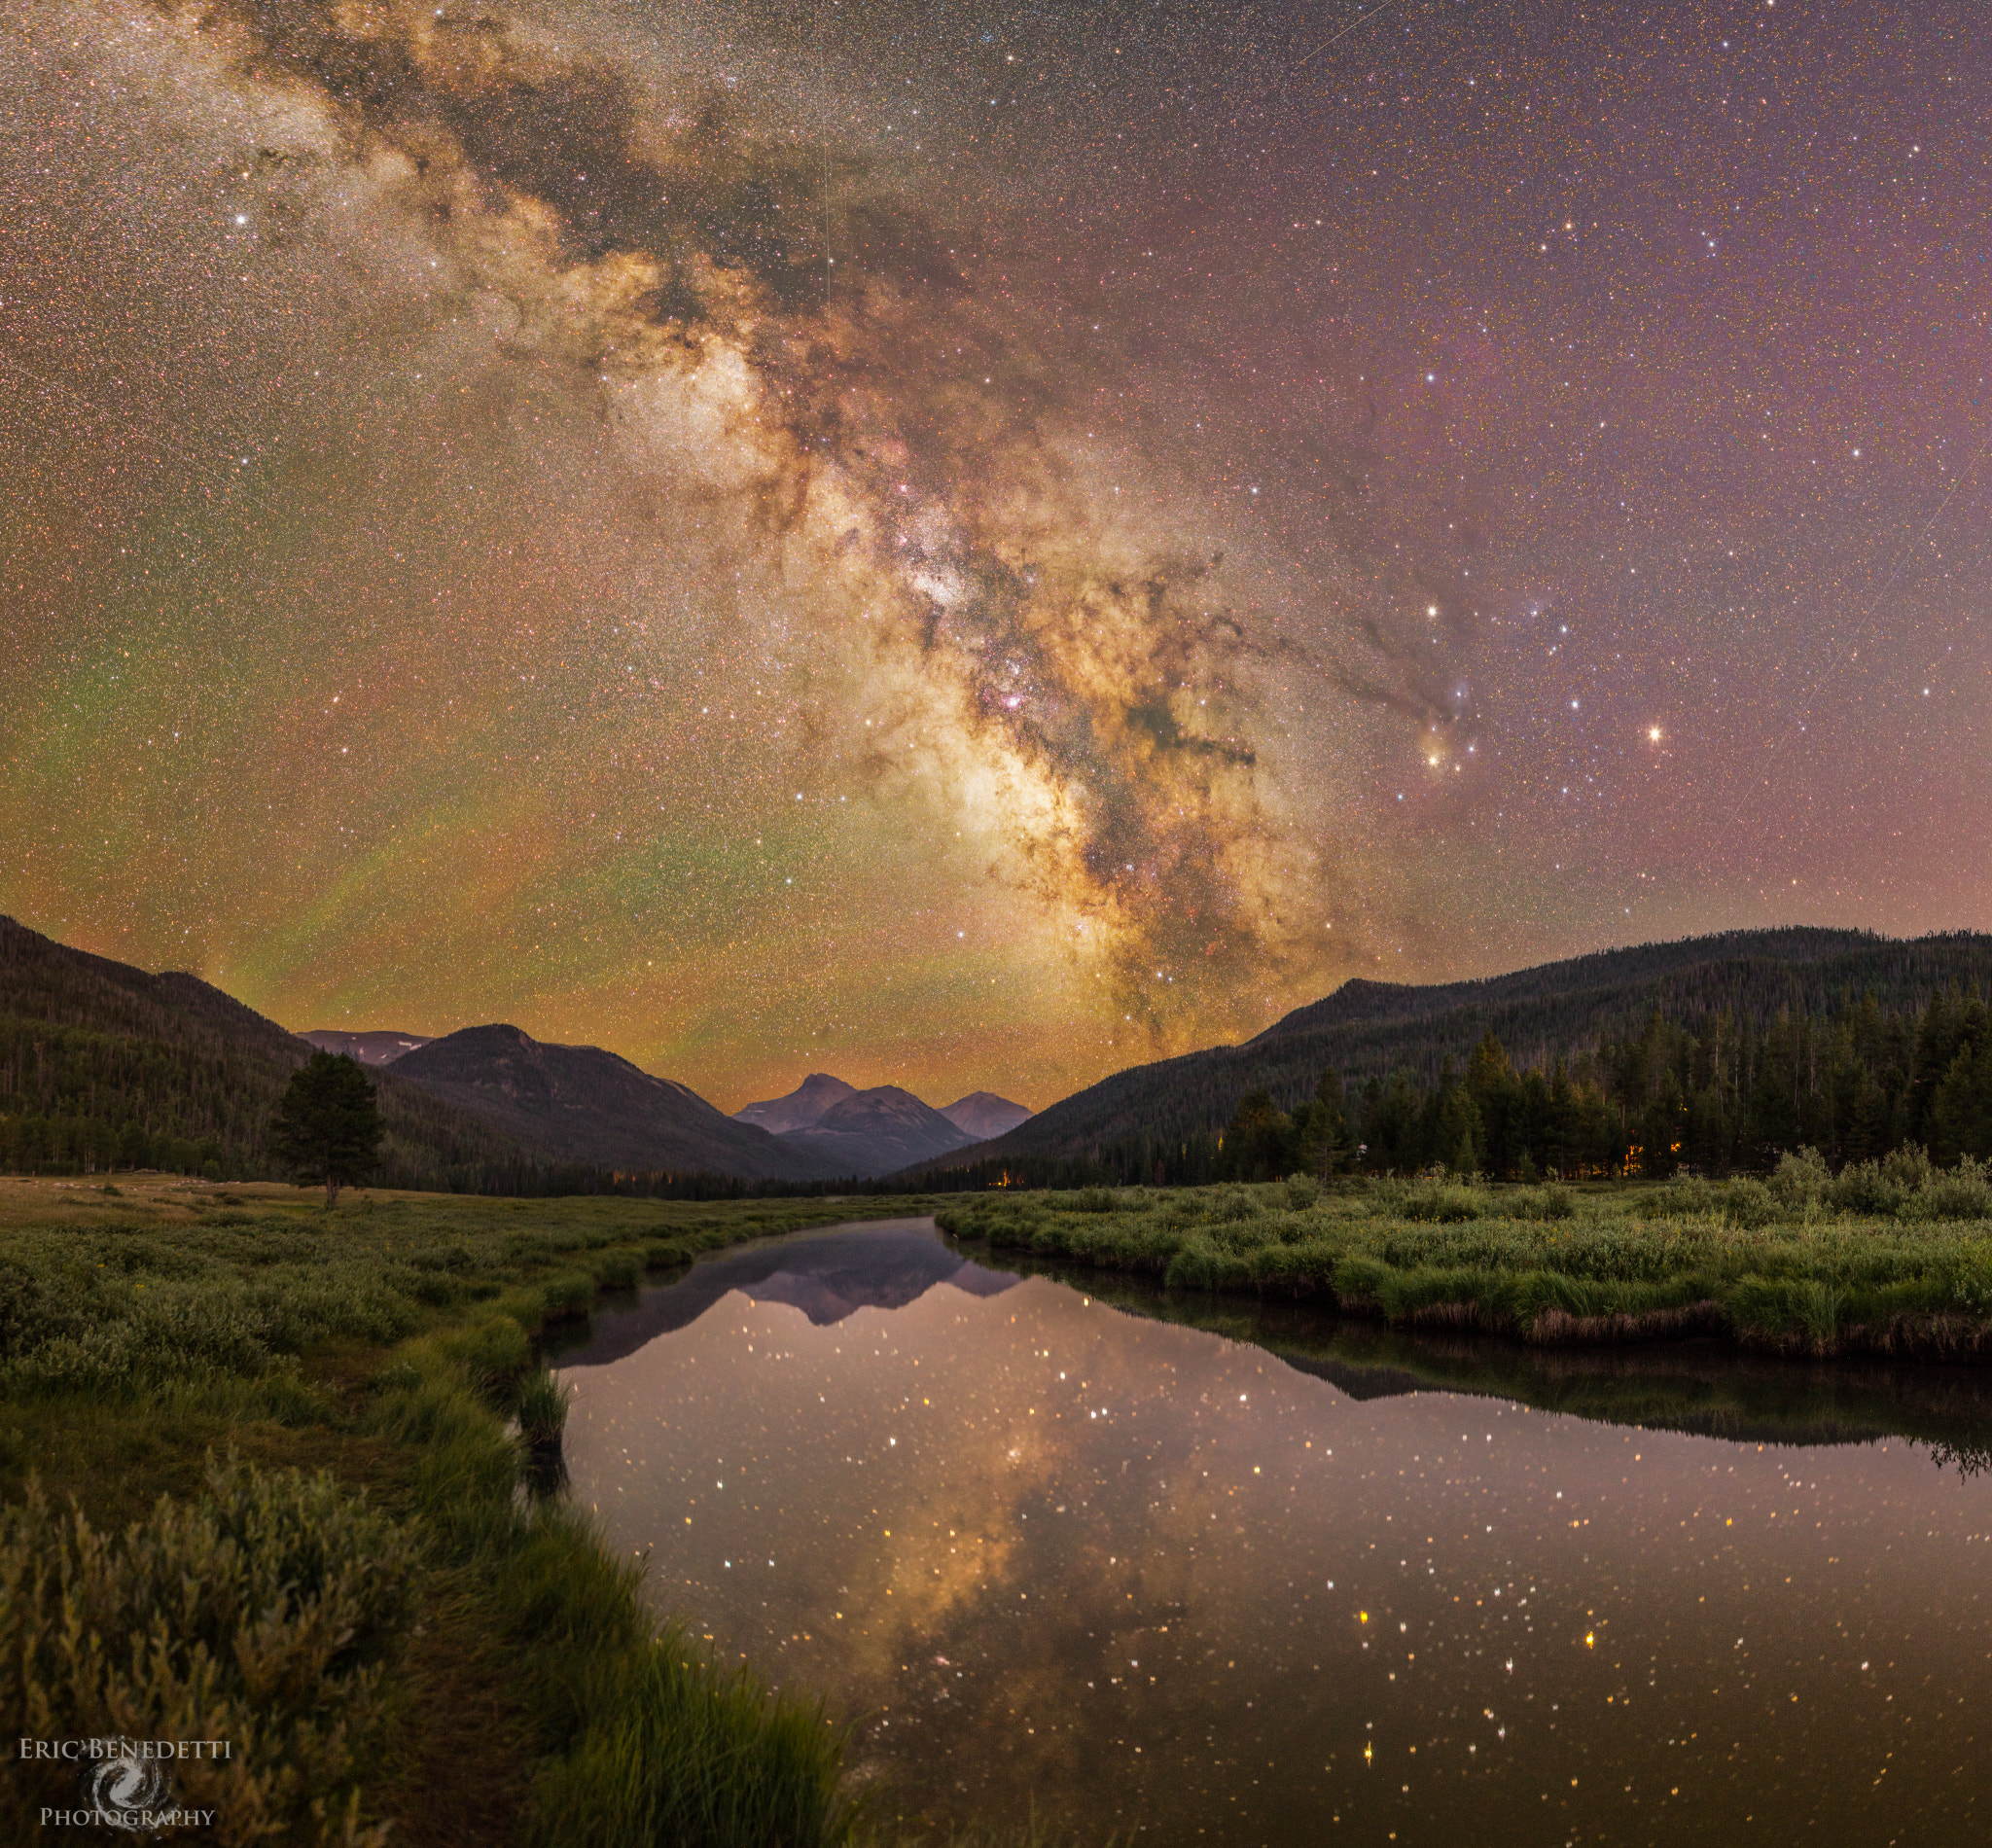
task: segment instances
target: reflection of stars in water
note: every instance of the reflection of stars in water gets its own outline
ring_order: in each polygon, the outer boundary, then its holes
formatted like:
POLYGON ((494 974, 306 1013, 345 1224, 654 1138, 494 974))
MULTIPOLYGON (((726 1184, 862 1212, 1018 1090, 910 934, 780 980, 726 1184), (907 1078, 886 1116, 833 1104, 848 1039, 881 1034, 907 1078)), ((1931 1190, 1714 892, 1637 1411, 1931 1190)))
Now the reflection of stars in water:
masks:
MULTIPOLYGON (((656 1545, 654 1591, 722 1646, 880 1717, 868 1741, 915 1801, 999 1820, 1035 1791, 1040 1811, 1085 1830, 1249 1826, 1295 1840, 1324 1812, 1356 1826, 1481 1829, 1560 1790, 1558 1819, 1622 1830, 1692 1800, 1698 1826, 1719 1826, 1772 1762, 1794 1830, 1820 1808, 1867 1815, 1873 1769, 1839 1749, 1863 1703, 1951 1731, 1988 1642, 1981 1619, 1932 1627, 1925 1586, 1953 1584, 1966 1537, 1992 1524, 1985 1484, 1960 1492, 1906 1449, 1796 1453, 1582 1423, 1438 1393, 1355 1404, 1255 1348, 1120 1314, 1039 1281, 978 1302, 939 1285, 907 1308, 811 1329, 790 1308, 734 1298, 610 1369, 582 1371, 569 1449, 575 1483, 622 1545, 656 1545), (1915 1635, 1920 1676, 1873 1687, 1874 1638, 1915 1635), (1393 1768, 1383 1793, 1360 1783, 1359 1754, 1393 1768)), ((1976 1797, 1896 1759, 1894 1803, 1976 1797)))

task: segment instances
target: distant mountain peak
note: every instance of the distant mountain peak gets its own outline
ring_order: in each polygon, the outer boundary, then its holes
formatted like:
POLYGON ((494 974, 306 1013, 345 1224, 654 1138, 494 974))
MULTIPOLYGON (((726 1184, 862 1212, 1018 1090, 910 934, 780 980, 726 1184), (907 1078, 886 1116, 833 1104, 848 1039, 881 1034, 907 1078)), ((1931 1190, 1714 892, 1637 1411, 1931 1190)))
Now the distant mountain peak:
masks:
POLYGON ((622 1056, 602 1048, 542 1043, 510 1022, 463 1029, 404 1054, 395 1063, 396 1073, 437 1094, 499 1120, 523 1142, 551 1157, 623 1170, 730 1173, 752 1178, 809 1180, 841 1178, 853 1170, 836 1166, 831 1154, 785 1142, 761 1127, 731 1119, 680 1083, 646 1073, 622 1056))
POLYGON ((901 1086, 881 1085, 842 1096, 810 1123, 780 1136, 783 1142, 819 1150, 852 1172, 880 1175, 952 1152, 975 1140, 943 1115, 901 1086))
POLYGON ((796 1090, 780 1098, 751 1103, 733 1114, 735 1120, 755 1124, 780 1136, 814 1125, 828 1111, 858 1092, 856 1087, 829 1074, 817 1073, 809 1075, 796 1090))
POLYGON ((988 1140, 1007 1133, 1030 1119, 1033 1114, 1029 1109, 985 1090, 977 1090, 943 1108, 940 1113, 975 1141, 988 1140))
POLYGON ((430 1037, 392 1030, 372 1030, 311 1029, 296 1036, 319 1049, 349 1056, 366 1066, 383 1066, 391 1063, 405 1054, 430 1043, 430 1037))

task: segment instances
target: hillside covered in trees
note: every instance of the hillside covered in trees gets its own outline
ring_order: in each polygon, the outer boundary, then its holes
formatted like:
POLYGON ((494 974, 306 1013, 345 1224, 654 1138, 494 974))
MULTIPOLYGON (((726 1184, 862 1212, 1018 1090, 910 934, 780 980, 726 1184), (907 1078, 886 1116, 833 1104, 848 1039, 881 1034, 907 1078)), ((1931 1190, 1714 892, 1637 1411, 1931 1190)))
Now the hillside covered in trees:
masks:
MULTIPOLYGON (((63 946, 9 918, 0 917, 0 1172, 87 1173, 148 1167, 223 1179, 268 1178, 280 1173, 267 1149, 268 1127, 278 1097, 312 1048, 280 1026, 190 974, 154 974, 63 946)), ((388 1131, 379 1182, 402 1187, 474 1186, 481 1178, 500 1179, 531 1165, 517 1146, 477 1119, 411 1084, 379 1082, 379 1104, 388 1131)))
MULTIPOLYGON (((182 973, 154 974, 61 945, 7 917, 0 917, 0 1172, 104 1175, 121 1169, 153 1168, 221 1180, 283 1178, 268 1135, 276 1102, 313 1048, 210 984, 182 973)), ((378 1186, 516 1194, 617 1192, 709 1197, 760 1191, 755 1185, 713 1174, 622 1173, 551 1155, 470 1109, 385 1070, 372 1073, 386 1129, 378 1186)))
POLYGON ((1039 1185, 1092 1179, 1176 1183, 1268 1176, 1299 1168, 1406 1172, 1434 1165, 1499 1175, 1732 1172, 1773 1167, 1780 1152, 1812 1145, 1837 1167, 1920 1144, 1939 1161, 1992 1154, 1992 1039, 1984 998, 1992 989, 1992 936, 1960 934, 1899 942, 1852 932, 1794 930, 1731 935, 1598 954, 1482 981, 1419 987, 1356 981, 1285 1018, 1252 1041, 1123 1072, 1052 1107, 958 1166, 958 1185, 1039 1185))

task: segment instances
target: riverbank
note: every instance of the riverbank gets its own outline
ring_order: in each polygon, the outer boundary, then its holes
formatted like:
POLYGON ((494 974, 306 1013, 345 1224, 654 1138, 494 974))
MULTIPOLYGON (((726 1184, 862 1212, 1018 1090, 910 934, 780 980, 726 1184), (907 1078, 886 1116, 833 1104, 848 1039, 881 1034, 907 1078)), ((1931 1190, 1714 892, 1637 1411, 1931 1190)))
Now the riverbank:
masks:
MULTIPOLYGON (((674 1630, 657 1636, 640 1593, 641 1563, 608 1557, 591 1526, 559 1500, 521 1492, 549 1468, 563 1408, 536 1349, 546 1330, 586 1318, 597 1297, 743 1239, 877 1214, 872 1200, 684 1203, 353 1194, 334 1213, 289 1188, 209 1187, 143 1175, 115 1182, 6 1182, 0 1192, 0 1702, 31 1738, 135 1736, 234 1741, 233 1752, 174 1764, 173 1801, 220 1812, 217 1838, 361 1844, 842 1844, 867 1838, 843 1778, 844 1725, 802 1691, 771 1689, 747 1663, 714 1661, 674 1630)), ((43 1806, 76 1802, 74 1767, 9 1752, 0 1832, 25 1840, 43 1806)))
POLYGON ((1790 1156, 1771 1180, 1581 1188, 1353 1181, 1323 1189, 1311 1180, 1197 1190, 1094 1189, 1065 1193, 986 1196, 943 1205, 935 1217, 943 1230, 1005 1250, 1160 1279, 1169 1290, 1315 1299, 1346 1313, 1407 1328, 1493 1332, 1546 1347, 1715 1335, 1762 1351, 1826 1358, 1854 1354, 1966 1362, 1992 1361, 1992 1178, 1982 1163, 1940 1172, 1913 1159, 1832 1176, 1814 1161, 1790 1156))

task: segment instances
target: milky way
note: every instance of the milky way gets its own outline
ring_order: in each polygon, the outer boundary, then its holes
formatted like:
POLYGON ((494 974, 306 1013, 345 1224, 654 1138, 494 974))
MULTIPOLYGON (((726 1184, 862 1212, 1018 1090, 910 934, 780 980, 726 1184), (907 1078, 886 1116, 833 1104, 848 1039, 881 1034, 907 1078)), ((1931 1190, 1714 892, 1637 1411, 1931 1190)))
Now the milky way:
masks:
POLYGON ((491 1017, 617 1048, 734 1103, 826 1066, 855 1080, 1049 1097, 1130 1060, 1249 1031, 1349 975, 1457 976, 1592 944, 1789 917, 1910 929, 1987 923, 1992 884, 1954 828, 1985 795, 1987 52, 1969 10, 1362 10, 492 7, 238 0, 182 6, 38 7, 0 30, 0 404, 6 414, 0 906, 70 942, 205 975, 289 1024, 445 1029, 491 1017))

